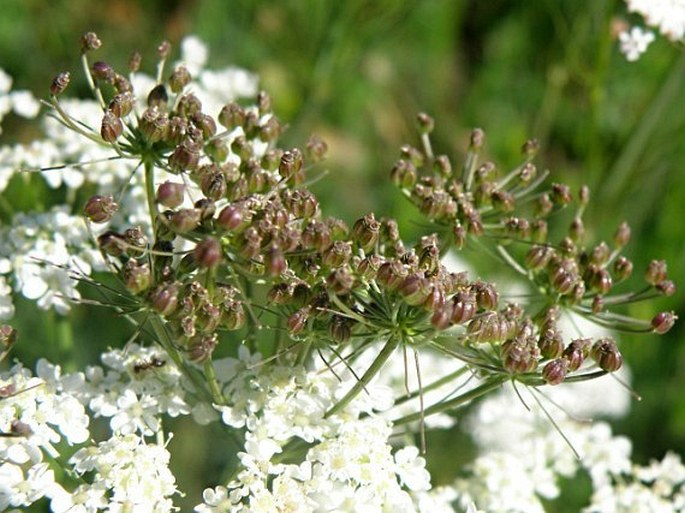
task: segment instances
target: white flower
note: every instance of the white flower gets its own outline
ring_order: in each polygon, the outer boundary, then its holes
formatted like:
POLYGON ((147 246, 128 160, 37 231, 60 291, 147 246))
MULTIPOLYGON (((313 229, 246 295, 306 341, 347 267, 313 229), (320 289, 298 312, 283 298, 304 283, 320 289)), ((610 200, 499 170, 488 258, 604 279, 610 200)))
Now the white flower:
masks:
POLYGON ((629 31, 624 31, 619 34, 619 44, 620 50, 625 56, 628 61, 637 61, 640 57, 647 49, 650 44, 654 41, 655 37, 651 31, 645 31, 639 27, 634 27, 629 31))
POLYGON ((208 57, 208 48, 201 39, 196 36, 188 36, 181 41, 181 59, 192 76, 196 76, 205 65, 208 57))
POLYGON ((0 275, 0 320, 6 320, 11 319, 14 315, 14 305, 12 299, 12 288, 7 284, 4 276, 0 275))
POLYGON ((677 41, 682 39, 685 34, 685 1, 681 0, 625 0, 629 11, 638 13, 644 18, 647 25, 657 28, 661 33, 672 41, 677 41))
POLYGON ((419 456, 419 451, 417 447, 410 446, 398 450, 395 454, 396 472, 401 482, 411 490, 417 491, 430 489, 430 475, 425 468, 425 459, 419 456))
POLYGON ((0 67, 0 123, 6 113, 13 111, 22 117, 31 118, 36 116, 40 108, 40 105, 30 92, 23 90, 11 92, 12 82, 12 78, 0 67))

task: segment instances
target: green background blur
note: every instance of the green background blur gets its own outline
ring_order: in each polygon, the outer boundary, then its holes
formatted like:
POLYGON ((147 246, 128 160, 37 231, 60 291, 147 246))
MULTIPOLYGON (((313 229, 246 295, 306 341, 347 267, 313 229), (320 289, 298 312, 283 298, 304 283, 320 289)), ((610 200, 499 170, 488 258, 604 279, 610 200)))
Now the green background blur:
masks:
MULTIPOLYGON (((369 211, 398 218, 406 240, 418 234, 415 215, 386 178, 403 142, 418 143, 414 129, 415 114, 422 110, 436 118, 435 148, 460 163, 471 128, 478 126, 487 132, 487 154, 505 169, 519 163, 521 143, 533 136, 540 140, 542 149, 535 163, 575 186, 588 183, 595 199, 585 218, 595 237, 610 237, 620 221, 627 220, 633 228, 633 241, 626 252, 634 261, 639 275, 651 258, 666 258, 670 276, 678 284, 685 284, 685 52, 659 38, 638 63, 628 63, 619 52, 612 31, 620 21, 639 21, 625 13, 623 2, 598 0, 483 1, 303 0, 226 1, 172 0, 72 0, 68 1, 4 0, 0 6, 0 64, 15 80, 15 88, 27 88, 43 98, 54 74, 67 69, 79 77, 78 40, 83 31, 96 30, 104 44, 98 55, 121 69, 134 49, 144 54, 143 67, 152 72, 156 45, 165 38, 177 46, 184 35, 197 34, 210 45, 210 68, 234 64, 259 73, 262 87, 271 94, 278 116, 289 125, 281 146, 301 145, 312 132, 322 136, 329 144, 328 176, 314 187, 328 214, 340 216, 349 223, 369 211)), ((643 463, 669 449, 685 454, 685 348, 682 322, 665 336, 622 337, 621 349, 634 374, 633 386, 644 400, 634 403, 631 415, 614 426, 633 440, 636 460, 643 463)), ((38 313, 28 302, 17 299, 21 339, 15 355, 30 362, 40 355, 60 359, 60 346, 50 342, 72 328, 79 350, 67 366, 76 368, 94 362, 102 347, 127 337, 110 315, 81 305, 75 308, 69 324, 55 316, 38 313)), ((204 460, 193 456, 209 452, 222 433, 211 431, 211 437, 178 443, 182 488, 189 492, 189 502, 198 501, 200 487, 218 477, 221 456, 216 449, 204 460)), ((437 482, 446 477, 469 453, 458 431, 434 435, 428 443, 439 449, 433 463, 437 482)), ((37 127, 10 116, 4 120, 2 143, 28 140, 37 133, 37 127)), ((22 209, 43 205, 56 195, 37 183, 11 202, 22 209)), ((649 319, 660 308, 682 313, 683 294, 674 297, 646 307, 638 304, 629 312, 649 319)), ((568 506, 550 505, 550 511, 578 511, 568 506)), ((175 430, 180 441, 189 427, 182 423, 175 430)), ((77 79, 71 93, 87 90, 77 79)))

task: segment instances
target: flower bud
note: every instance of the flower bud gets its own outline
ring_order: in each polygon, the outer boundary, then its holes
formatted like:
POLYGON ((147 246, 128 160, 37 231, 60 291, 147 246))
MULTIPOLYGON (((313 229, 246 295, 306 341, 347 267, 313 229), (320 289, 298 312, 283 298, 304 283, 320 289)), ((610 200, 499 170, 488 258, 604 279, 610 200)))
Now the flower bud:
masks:
POLYGON ((397 290, 403 297, 406 303, 413 306, 417 306, 424 303, 429 296, 433 287, 430 281, 422 275, 424 273, 414 273, 406 277, 397 290))
POLYGON ((243 228, 249 224, 251 217, 250 213, 245 204, 241 202, 228 205, 221 211, 217 219, 217 224, 223 229, 229 231, 239 231, 238 229, 242 227, 243 228))
POLYGON ((133 89, 132 85, 126 77, 116 72, 112 80, 116 93, 133 93, 133 89))
POLYGON ((245 111, 238 103, 232 102, 223 107, 218 116, 218 120, 221 125, 230 130, 243 125, 245 121, 245 111))
POLYGON ((176 111, 178 115, 184 118, 191 119, 195 115, 202 112, 202 104, 198 97, 191 93, 183 96, 178 100, 176 111))
POLYGON ((327 286, 337 295, 346 295, 351 291, 355 283, 354 278, 350 271, 349 267, 345 266, 336 269, 329 275, 326 281, 327 286))
POLYGON ((568 361, 568 372, 575 372, 583 363, 586 357, 588 356, 591 342, 590 339, 575 339, 564 350, 562 354, 568 361))
POLYGON ((175 183, 168 181, 166 181, 159 185, 157 189, 156 198, 157 202, 168 208, 173 209, 183 204, 185 187, 183 183, 175 183))
POLYGON ((216 201, 222 198, 226 194, 227 186, 225 178, 221 171, 211 171, 204 174, 200 184, 202 192, 206 197, 216 201))
POLYGON ((100 40, 95 32, 86 32, 81 38, 81 52, 85 53, 96 50, 100 48, 102 44, 100 40))
POLYGON ((475 284, 476 299, 478 307, 484 310, 494 310, 497 308, 499 301, 499 293, 493 284, 481 282, 480 281, 475 284))
POLYGON ((148 298, 153 309, 155 310, 163 316, 168 316, 174 312, 178 306, 178 298, 180 286, 177 282, 161 285, 152 290, 148 298))
POLYGON ((552 183, 551 199, 553 204, 558 207, 564 207, 569 204, 572 200, 570 189, 566 184, 552 183))
POLYGON ((217 334, 212 334, 210 335, 198 335, 192 338, 189 343, 188 352, 188 357, 192 362, 201 363, 211 358, 211 356, 218 342, 217 334))
POLYGON ((325 141, 316 135, 312 135, 309 139, 306 145, 306 156, 307 160, 314 163, 319 162, 325 159, 328 149, 328 147, 325 141))
POLYGON ((647 282, 651 285, 656 285, 661 282, 667 279, 667 266, 665 261, 661 260, 652 260, 649 264, 646 273, 645 277, 647 282))
POLYGON ((131 93, 121 93, 114 96, 110 102, 108 106, 108 110, 112 112, 117 118, 121 118, 127 116, 131 112, 133 105, 133 98, 131 93))
POLYGON ((195 209, 199 210, 200 214, 200 218, 201 222, 206 221, 213 218, 216 211, 216 205, 214 201, 208 198, 201 198, 194 203, 195 209))
POLYGON ((171 75, 169 79, 169 83, 171 91, 176 94, 182 91, 184 87, 190 83, 192 78, 190 73, 187 68, 183 65, 178 65, 174 70, 171 75))
POLYGON ((18 337, 18 333, 16 329, 9 325, 3 324, 0 327, 0 348, 3 348, 4 351, 8 349, 15 344, 18 337))
POLYGON ((220 243, 215 239, 211 237, 207 237, 196 245, 193 251, 193 255, 195 260, 200 267, 209 268, 215 267, 222 260, 222 251, 220 243))
POLYGON ((502 322, 497 312, 486 312, 479 315, 472 320, 467 327, 467 333, 473 342, 482 343, 489 343, 501 341, 504 337, 509 326, 502 322))
POLYGON ((654 316, 651 322, 651 325, 654 332, 658 334, 663 334, 669 331, 673 326, 678 317, 677 317, 672 310, 671 312, 661 312, 654 316))
POLYGON ((112 196, 95 195, 89 199, 84 207, 84 214, 89 220, 95 223, 103 223, 109 221, 119 208, 118 204, 114 200, 112 196))
POLYGON ((370 213, 356 221, 352 228, 352 236, 354 241, 360 248, 366 252, 370 251, 375 245, 378 240, 380 231, 381 225, 375 218, 374 214, 370 213))
POLYGON ((310 221, 305 228, 302 235, 302 243, 305 248, 314 249, 317 251, 322 252, 326 250, 332 243, 330 231, 328 227, 323 223, 319 221, 310 221))
POLYGON ((569 361, 565 358, 558 358, 551 361, 546 364, 542 371, 542 378, 550 385, 558 385, 564 380, 569 370, 569 361))
POLYGON ((329 324, 329 333, 332 339, 339 343, 347 342, 351 336, 351 321, 343 316, 337 315, 333 315, 329 324))
POLYGON ((420 134, 428 134, 432 132, 434 128, 435 123, 433 118, 427 114, 422 112, 417 115, 417 123, 420 134))
POLYGON ((130 56, 128 62, 128 68, 131 73, 137 72, 140 68, 142 60, 142 56, 137 52, 133 52, 130 56))
POLYGON ((149 109, 155 107, 161 111, 165 110, 168 102, 168 94, 166 88, 163 84, 157 84, 149 93, 147 99, 147 105, 149 109))
POLYGON ((603 268, 600 268, 591 274, 590 284, 591 288, 596 291, 603 295, 605 295, 609 293, 613 285, 611 276, 607 270, 603 268))
POLYGON ((655 285, 658 291, 665 296, 669 297, 674 295, 676 291, 676 286, 674 282, 670 280, 665 280, 655 285))
POLYGON ((122 275, 123 281, 128 290, 134 294, 138 294, 146 290, 150 287, 152 279, 150 268, 147 263, 140 263, 134 259, 129 259, 126 263, 122 270, 122 275))
POLYGON ((563 351, 563 339, 560 332, 556 329, 548 328, 542 331, 538 340, 538 346, 543 357, 547 359, 554 359, 560 357, 563 351))
POLYGON ((110 143, 115 142, 120 137, 123 132, 123 124, 120 118, 115 115, 111 110, 107 109, 104 113, 102 120, 100 133, 103 140, 110 143))
POLYGON ((126 253, 130 256, 134 256, 142 254, 145 250, 147 248, 148 242, 147 238, 140 227, 131 227, 133 228, 126 229, 123 235, 124 240, 126 243, 126 253))
POLYGON ((198 163, 199 163, 201 147, 190 138, 186 138, 181 144, 177 146, 169 158, 169 166, 174 172, 191 171, 197 168, 198 163))
POLYGON ((431 323, 436 329, 441 330, 448 328, 451 324, 451 320, 453 312, 454 306, 451 301, 448 301, 435 309, 431 318, 431 323))
POLYGON ((59 96, 68 86, 70 82, 70 72, 61 72, 54 78, 51 84, 50 89, 50 94, 53 96, 59 96))
POLYGON ((393 167, 390 174, 392 182, 398 187, 411 188, 416 183, 417 177, 417 172, 414 164, 406 160, 398 160, 393 167))
POLYGON ((201 218, 201 212, 197 209, 194 208, 190 209, 182 209, 171 214, 169 221, 171 228, 178 233, 185 233, 194 229, 199 225, 201 218))
POLYGON ((93 79, 100 81, 107 82, 112 82, 115 73, 111 65, 103 61, 98 61, 93 63, 90 70, 93 79))
POLYGON ((265 263, 266 271, 271 277, 279 276, 287 270, 287 261, 280 247, 273 243, 266 252, 265 255, 265 263))
POLYGON ((484 143, 485 136, 485 132, 480 128, 476 128, 472 130, 470 138, 470 149, 474 151, 479 151, 482 147, 484 143))
POLYGON ((112 231, 108 231, 98 236, 98 246, 107 254, 114 257, 117 257, 123 254, 126 249, 126 243, 123 236, 112 231))
POLYGON ((595 342, 589 354, 602 370, 609 372, 614 372, 620 369, 623 363, 623 358, 614 340, 607 338, 601 338, 595 342))
POLYGON ((161 60, 164 60, 168 58, 171 52, 171 47, 172 49, 170 42, 166 40, 164 40, 158 45, 157 50, 158 55, 161 60))
POLYGON ((522 153, 529 158, 532 158, 538 153, 540 145, 539 141, 536 139, 530 139, 525 142, 522 147, 522 153))
POLYGON ((582 219, 577 217, 577 218, 573 219, 569 228, 569 236, 573 242, 582 242, 584 238, 585 234, 585 228, 582 219))
POLYGON ((304 162, 302 153, 299 149, 295 148, 294 149, 284 152, 279 165, 279 174, 283 179, 287 180, 300 172, 304 162))
POLYGON ((626 246, 630 240, 631 235, 631 231, 630 227, 627 222, 623 221, 619 226, 616 231, 614 235, 614 243, 617 248, 622 248, 626 246))
POLYGON ((450 321, 454 324, 464 324, 473 318, 477 310, 477 301, 475 295, 470 292, 459 292, 453 296, 451 300, 453 307, 450 321))
POLYGON ((506 340, 501 346, 500 351, 504 367, 508 372, 514 374, 531 372, 537 367, 537 363, 540 355, 537 345, 529 339, 521 338, 517 338, 506 340))
POLYGON ((632 262, 623 256, 619 256, 614 262, 613 266, 613 270, 617 283, 626 279, 631 275, 633 270, 633 266, 632 262))
POLYGON ((241 328, 245 323, 245 314, 243 306, 241 302, 236 300, 226 301, 222 306, 222 325, 229 330, 236 330, 241 328))
POLYGON ((291 334, 297 334, 302 332, 306 326, 308 320, 310 315, 311 310, 311 306, 305 306, 294 313, 288 318, 287 323, 288 329, 291 334))
POLYGON ((550 247, 545 245, 536 245, 529 250, 525 258, 526 266, 529 269, 535 271, 545 268, 554 254, 554 250, 550 247))
POLYGON ((323 264, 329 267, 338 267, 349 262, 352 255, 352 246, 351 242, 345 241, 337 241, 324 252, 322 259, 323 264))

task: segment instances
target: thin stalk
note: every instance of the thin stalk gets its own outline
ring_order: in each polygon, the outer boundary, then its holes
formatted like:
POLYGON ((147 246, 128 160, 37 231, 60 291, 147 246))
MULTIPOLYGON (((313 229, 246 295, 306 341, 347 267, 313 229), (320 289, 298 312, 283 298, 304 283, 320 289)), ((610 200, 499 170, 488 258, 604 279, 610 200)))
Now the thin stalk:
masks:
POLYGON ((355 384, 346 395, 325 413, 324 418, 329 417, 344 408, 364 389, 380 370, 400 343, 400 338, 392 334, 381 350, 376 358, 363 375, 355 384))
POLYGON ((204 374, 208 384, 211 395, 215 404, 224 405, 226 402, 224 397, 222 393, 216 377, 215 369, 211 357, 206 360, 203 367, 204 369, 204 374))
MULTIPOLYGON (((424 394, 440 387, 458 378, 462 375, 469 371, 468 367, 464 366, 459 369, 445 376, 422 387, 422 391, 424 394)), ((396 400, 394 404, 399 405, 411 400, 420 395, 421 391, 417 390, 406 394, 396 400)))
POLYGON ((156 198, 154 186, 154 166, 152 162, 146 159, 144 162, 144 175, 146 196, 151 222, 151 226, 154 234, 158 213, 157 211, 156 198))
POLYGON ((500 387, 509 377, 507 376, 498 376, 463 394, 450 400, 434 405, 426 409, 422 412, 417 412, 392 421, 395 426, 409 423, 420 420, 433 414, 443 412, 454 408, 488 393, 500 387))

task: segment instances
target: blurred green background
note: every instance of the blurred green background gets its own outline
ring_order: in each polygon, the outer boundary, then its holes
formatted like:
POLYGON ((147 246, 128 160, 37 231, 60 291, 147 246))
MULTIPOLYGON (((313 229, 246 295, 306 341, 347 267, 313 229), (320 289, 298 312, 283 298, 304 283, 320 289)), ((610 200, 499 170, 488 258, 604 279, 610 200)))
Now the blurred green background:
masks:
MULTIPOLYGON (((575 186, 590 184, 595 200, 585 219, 596 237, 610 237, 620 221, 627 220, 633 228, 633 242, 627 250, 640 274, 651 258, 666 258, 671 279, 685 284, 685 86, 685 53, 659 38, 639 62, 629 64, 618 51, 613 28, 621 21, 639 21, 625 13, 624 2, 599 0, 484 1, 426 0, 244 0, 216 1, 182 0, 72 0, 68 1, 4 0, 0 17, 0 64, 15 80, 15 86, 44 97, 53 75, 65 69, 79 76, 78 39, 84 31, 95 30, 104 43, 101 55, 117 67, 123 67, 133 49, 139 51, 152 63, 157 45, 164 38, 177 45, 185 34, 197 34, 210 45, 210 66, 238 65, 260 74, 262 87, 271 94, 278 116, 290 126, 281 143, 285 147, 301 145, 312 132, 322 136, 329 144, 328 176, 314 187, 328 213, 351 222, 369 211, 398 218, 407 239, 417 234, 416 217, 386 178, 403 142, 418 143, 414 128, 415 113, 423 110, 436 118, 435 147, 458 163, 465 150, 470 129, 477 126, 487 131, 487 154, 504 168, 518 164, 522 142, 531 137, 539 138, 542 149, 535 163, 575 186)), ((622 337, 621 349, 634 374, 633 386, 644 399, 634 404, 630 416, 614 426, 633 440, 636 460, 643 463, 669 449, 685 454, 685 349, 682 322, 664 337, 622 337)), ((28 303, 17 299, 23 333, 15 355, 30 361, 41 354, 57 358, 60 350, 48 344, 55 332, 70 328, 58 317, 36 313, 28 303)), ((107 314, 79 306, 72 312, 76 339, 84 346, 73 365, 94 363, 102 333, 119 329, 106 323, 107 314)), ((183 486, 196 501, 199 487, 213 475, 204 463, 189 458, 183 486)), ((11 116, 5 119, 1 143, 29 140, 37 128, 11 116)), ((630 312, 650 319, 658 307, 683 311, 683 294, 644 309, 638 305, 630 312)), ((177 447, 193 456, 213 444, 212 439, 177 447)), ((460 439, 458 432, 436 436, 433 443, 441 445, 460 439)), ((13 200, 28 207, 42 192, 13 200)), ((452 450, 456 458, 469 453, 452 450)), ((436 467, 437 481, 445 472, 436 467)))

